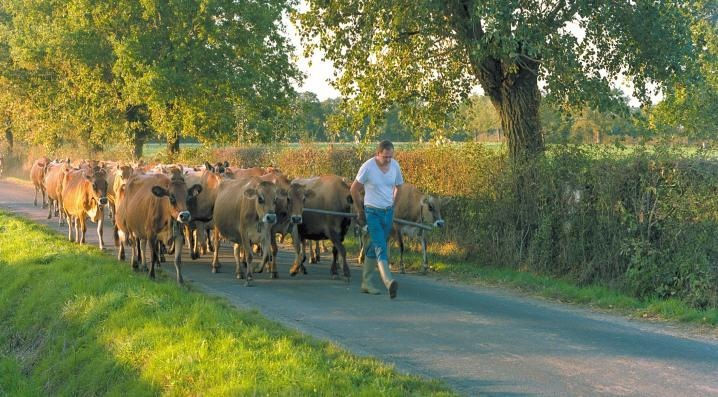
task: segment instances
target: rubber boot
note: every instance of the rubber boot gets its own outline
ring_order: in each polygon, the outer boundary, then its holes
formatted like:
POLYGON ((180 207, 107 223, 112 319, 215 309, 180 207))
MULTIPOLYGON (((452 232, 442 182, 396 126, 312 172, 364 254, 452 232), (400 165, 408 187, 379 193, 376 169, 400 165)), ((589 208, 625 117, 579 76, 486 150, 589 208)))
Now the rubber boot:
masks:
POLYGON ((395 299, 398 288, 398 284, 397 281, 393 279, 388 261, 378 260, 377 263, 379 271, 381 275, 382 280, 386 288, 388 289, 390 298, 395 299))
POLYGON ((375 288, 374 283, 374 277, 376 273, 377 264, 376 262, 376 258, 365 258, 363 265, 362 278, 361 288, 361 292, 374 295, 377 295, 381 293, 379 289, 375 288))

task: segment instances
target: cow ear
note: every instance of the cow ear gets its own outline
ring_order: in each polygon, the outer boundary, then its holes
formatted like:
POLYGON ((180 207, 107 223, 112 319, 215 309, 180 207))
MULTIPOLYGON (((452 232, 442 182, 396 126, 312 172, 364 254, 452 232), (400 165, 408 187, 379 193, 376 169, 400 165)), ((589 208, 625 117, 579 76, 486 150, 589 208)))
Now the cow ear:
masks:
POLYGON ((252 188, 249 188, 244 191, 244 196, 247 198, 251 199, 257 196, 257 192, 256 190, 252 188))
POLYGON ((188 195, 190 198, 195 196, 202 192, 202 186, 199 184, 195 184, 189 189, 188 190, 188 195))
POLYGON ((223 165, 224 165, 225 168, 230 166, 230 165, 228 161, 224 161, 223 165))
POLYGON ((305 199, 307 198, 311 198, 315 196, 316 196, 316 194, 313 190, 309 189, 304 191, 304 195, 305 199))
POLYGON ((154 195, 161 198, 162 197, 167 196, 169 195, 167 190, 160 186, 153 186, 151 190, 154 195))
POLYGON ((210 171, 214 171, 214 169, 211 164, 207 161, 204 162, 205 169, 209 170, 210 171))

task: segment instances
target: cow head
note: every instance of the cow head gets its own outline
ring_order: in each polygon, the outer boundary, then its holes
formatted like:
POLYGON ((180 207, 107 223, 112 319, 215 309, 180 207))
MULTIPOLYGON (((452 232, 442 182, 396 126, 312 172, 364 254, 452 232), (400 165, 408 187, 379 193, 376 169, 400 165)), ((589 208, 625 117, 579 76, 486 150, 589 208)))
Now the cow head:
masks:
POLYGON ((274 183, 267 181, 262 181, 253 188, 247 188, 244 192, 244 196, 254 202, 256 212, 262 223, 271 225, 277 222, 277 216, 276 211, 278 196, 278 189, 274 183))
POLYGON ((122 165, 118 164, 116 170, 116 176, 120 177, 123 183, 126 183, 133 174, 133 169, 131 166, 127 165, 122 165))
POLYGON ((90 193, 93 199, 97 202, 99 206, 103 206, 108 204, 107 193, 108 188, 108 184, 105 171, 102 169, 98 168, 89 173, 87 171, 84 176, 91 185, 90 193))
POLYGON ((443 227, 445 222, 442 217, 441 212, 442 200, 436 197, 428 195, 424 195, 420 200, 422 221, 425 223, 431 223, 435 227, 443 227))
POLYGON ((311 198, 315 196, 315 192, 311 189, 307 189, 306 186, 296 183, 291 183, 288 192, 288 197, 287 202, 288 212, 290 219, 293 224, 300 224, 303 222, 302 215, 304 208, 304 203, 307 198, 311 198))
POLYGON ((158 185, 152 186, 152 192, 157 198, 168 197, 170 208, 170 212, 173 218, 178 222, 184 224, 188 223, 191 218, 190 212, 188 209, 188 202, 202 191, 201 185, 197 184, 194 185, 188 189, 183 178, 172 178, 168 189, 158 185))

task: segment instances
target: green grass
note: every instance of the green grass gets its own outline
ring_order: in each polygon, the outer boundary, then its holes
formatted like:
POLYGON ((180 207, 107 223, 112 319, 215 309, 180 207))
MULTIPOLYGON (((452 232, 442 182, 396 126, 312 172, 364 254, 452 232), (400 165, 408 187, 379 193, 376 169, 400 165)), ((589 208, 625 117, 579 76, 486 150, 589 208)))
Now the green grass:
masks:
MULTIPOLYGON (((166 150, 167 145, 164 143, 145 143, 143 146, 143 157, 150 158, 159 152, 166 150)), ((180 143, 180 150, 187 148, 192 148, 199 147, 202 145, 199 143, 193 143, 180 143)))
MULTIPOLYGON (((718 309, 701 310, 691 307, 684 302, 677 299, 657 299, 641 300, 616 289, 601 285, 591 285, 581 286, 569 280, 509 268, 484 266, 474 261, 459 259, 450 255, 441 255, 429 249, 428 259, 430 265, 438 275, 446 276, 455 282, 470 283, 506 287, 559 302, 578 304, 640 318, 655 319, 687 323, 715 328, 718 324, 718 309)), ((405 244, 404 264, 408 272, 419 271, 421 267, 421 252, 410 248, 412 244, 405 244)), ((358 252, 358 241, 352 236, 348 237, 345 245, 349 252, 358 252)), ((391 248, 392 262, 398 262, 399 248, 394 244, 391 248)))
POLYGON ((0 212, 0 366, 0 395, 248 395, 451 395, 451 391, 440 383, 398 373, 391 367, 370 358, 358 357, 329 344, 287 329, 253 311, 240 311, 223 301, 175 284, 173 277, 161 277, 159 281, 152 281, 91 247, 73 245, 43 226, 0 212))

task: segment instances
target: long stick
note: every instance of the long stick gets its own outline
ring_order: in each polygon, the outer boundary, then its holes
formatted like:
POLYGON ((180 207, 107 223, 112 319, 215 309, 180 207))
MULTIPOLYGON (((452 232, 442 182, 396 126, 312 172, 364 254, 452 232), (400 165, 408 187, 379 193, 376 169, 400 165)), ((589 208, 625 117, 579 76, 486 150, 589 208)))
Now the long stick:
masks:
MULTIPOLYGON (((304 211, 326 215, 330 215, 348 217, 357 217, 357 213, 349 213, 333 211, 317 209, 313 208, 304 208, 304 211)), ((402 219, 394 218, 393 221, 400 224, 418 228, 429 231, 433 229, 432 226, 413 222, 402 219)))
POLYGON ((357 217, 357 213, 350 213, 333 211, 325 210, 310 208, 304 208, 304 211, 309 212, 327 215, 341 216, 346 217, 357 217))
POLYGON ((419 228, 425 230, 429 231, 432 230, 432 226, 427 225, 413 222, 402 219, 395 218, 392 220, 396 223, 400 224, 419 228))

